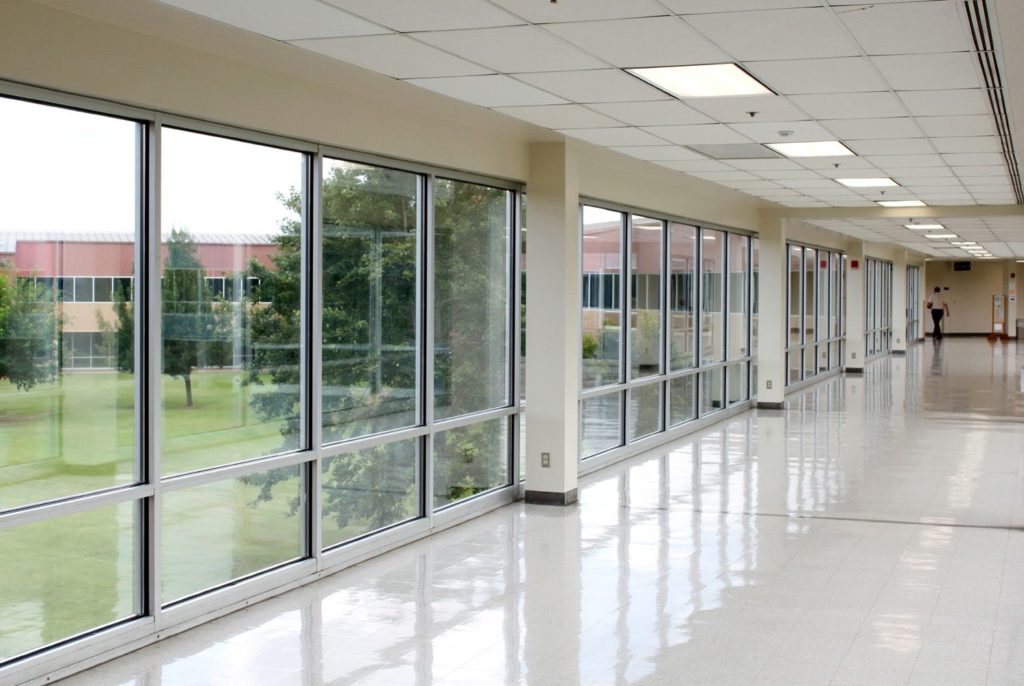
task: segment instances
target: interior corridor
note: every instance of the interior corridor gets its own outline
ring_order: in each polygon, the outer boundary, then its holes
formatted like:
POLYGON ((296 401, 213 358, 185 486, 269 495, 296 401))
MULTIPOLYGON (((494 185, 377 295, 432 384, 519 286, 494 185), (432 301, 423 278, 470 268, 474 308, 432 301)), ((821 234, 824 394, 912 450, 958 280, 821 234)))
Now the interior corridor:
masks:
POLYGON ((515 684, 571 686, 577 684, 872 684, 1020 684, 1024 674, 1024 399, 1020 391, 1023 347, 947 337, 868 364, 864 376, 838 376, 789 397, 787 410, 750 412, 582 479, 579 505, 565 508, 516 504, 68 679, 68 686, 131 684, 138 686, 332 684, 515 684))

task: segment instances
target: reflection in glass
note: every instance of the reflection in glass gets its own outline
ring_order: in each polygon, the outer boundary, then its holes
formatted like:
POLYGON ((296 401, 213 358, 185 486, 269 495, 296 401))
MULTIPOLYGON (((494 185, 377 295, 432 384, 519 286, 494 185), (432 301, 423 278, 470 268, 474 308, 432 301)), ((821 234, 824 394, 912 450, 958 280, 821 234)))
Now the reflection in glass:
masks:
POLYGON ((693 373, 689 375, 673 379, 669 382, 670 392, 670 408, 669 423, 671 427, 696 418, 697 412, 695 392, 697 376, 693 373))
POLYGON ((411 440, 387 444, 325 459, 322 463, 322 543, 325 548, 419 516, 419 503, 417 485, 417 440, 411 440))
POLYGON ((635 440, 662 430, 662 382, 635 387, 629 391, 629 424, 631 440, 635 440))
POLYGON ((3 256, 0 267, 0 510, 72 495, 135 481, 133 340, 135 324, 131 289, 138 214, 135 190, 137 123, 0 97, 0 185, 4 198, 0 229, 3 256), (57 170, 74 170, 73 181, 51 186, 47 207, 25 200, 39 195, 57 170), (115 304, 110 297, 114 276, 128 284, 115 304), (106 231, 104 243, 84 231, 106 231), (107 300, 95 303, 97 290, 107 300), (82 298, 75 299, 76 283, 82 298))
POLYGON ((703 229, 701 233, 702 237, 702 262, 703 270, 702 279, 701 356, 702 364, 723 361, 725 352, 724 303, 725 244, 726 233, 720 231, 703 229))
POLYGON ((582 298, 582 388, 591 388, 622 381, 621 341, 622 309, 622 214, 599 208, 583 206, 582 265, 583 275, 582 298))
POLYGON ((788 263, 789 285, 788 311, 789 331, 788 341, 789 347, 798 346, 802 343, 801 306, 802 284, 801 278, 803 259, 803 248, 796 246, 790 246, 790 255, 788 263))
POLYGON ((723 367, 718 367, 700 372, 700 415, 703 416, 718 410, 724 408, 723 367))
POLYGON ((749 237, 735 234, 729 234, 729 282, 728 297, 729 301, 728 338, 728 359, 738 359, 749 355, 748 344, 748 313, 750 280, 749 261, 749 237))
POLYGON ((673 222, 669 224, 670 254, 670 296, 669 305, 670 327, 670 370, 676 370, 692 368, 696 365, 695 353, 696 345, 696 244, 697 228, 673 222))
POLYGON ((300 424, 301 216, 304 156, 299 153, 164 127, 162 143, 162 221, 165 232, 161 263, 162 335, 162 473, 179 473, 297 449, 303 438, 300 424), (209 277, 223 278, 223 291, 212 287, 209 277), (235 212, 258 224, 240 223, 235 212))
POLYGON ((419 176, 410 173, 325 158, 323 174, 323 309, 322 332, 323 346, 322 381, 323 441, 327 443, 417 424, 417 363, 416 344, 418 259, 416 235, 419 221, 419 176))
POLYGON ((161 598, 165 604, 297 558, 302 554, 301 531, 300 466, 276 469, 243 478, 226 480, 186 489, 168 492, 163 497, 161 515, 161 598), (197 554, 197 544, 202 541, 201 554, 197 554))
MULTIPOLYGON (((803 343, 812 344, 817 338, 817 333, 815 328, 816 320, 815 300, 816 276, 816 262, 817 250, 810 248, 805 248, 804 273, 804 312, 802 320, 804 327, 803 343)), ((804 368, 809 372, 813 372, 813 365, 804 368)))
POLYGON ((640 378, 657 374, 660 370, 661 346, 661 278, 663 222, 634 215, 631 219, 632 223, 630 254, 631 275, 630 340, 631 365, 630 378, 640 378))
POLYGON ((433 443, 434 490, 432 506, 436 509, 509 483, 509 462, 508 417, 494 419, 434 434, 433 443))
POLYGON ((581 456, 586 458, 623 445, 622 406, 622 393, 617 392, 582 400, 580 409, 581 421, 581 456))
POLYGON ((435 311, 433 392, 436 418, 446 418, 508 405, 509 331, 510 237, 511 233, 510 192, 498 188, 438 178, 434 183, 435 261, 434 288, 435 311))
POLYGON ((0 590, 0 662, 15 656, 136 614, 136 502, 130 502, 34 523, 0 531, 0 567, 2 574, 0 590))
POLYGON ((758 368, 757 361, 758 357, 759 295, 759 238, 752 238, 751 253, 752 276, 751 329, 751 348, 752 362, 750 388, 752 398, 758 394, 758 368))
POLYGON ((731 405, 744 401, 748 398, 747 391, 747 362, 731 365, 727 368, 728 400, 728 404, 731 405))
POLYGON ((787 353, 788 380, 790 384, 801 380, 802 360, 802 349, 799 347, 793 347, 787 353))

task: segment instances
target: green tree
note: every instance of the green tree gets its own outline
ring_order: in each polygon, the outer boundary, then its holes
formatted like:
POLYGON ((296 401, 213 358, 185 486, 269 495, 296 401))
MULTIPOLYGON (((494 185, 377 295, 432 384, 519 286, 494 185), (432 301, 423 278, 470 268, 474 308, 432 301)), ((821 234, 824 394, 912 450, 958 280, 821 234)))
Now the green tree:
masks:
POLYGON ((0 378, 6 378, 18 388, 27 391, 37 384, 54 379, 59 369, 59 340, 61 333, 61 320, 52 291, 27 278, 18 278, 9 269, 0 267, 0 378))

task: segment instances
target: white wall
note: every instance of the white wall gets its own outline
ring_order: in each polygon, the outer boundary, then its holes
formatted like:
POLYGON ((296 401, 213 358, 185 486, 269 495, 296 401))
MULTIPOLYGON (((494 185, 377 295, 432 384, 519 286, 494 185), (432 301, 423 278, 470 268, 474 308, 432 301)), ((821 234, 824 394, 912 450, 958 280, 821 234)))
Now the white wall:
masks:
MULTIPOLYGON (((991 327, 992 295, 1007 293, 1004 278, 1006 265, 1001 260, 980 261, 974 260, 970 271, 958 272, 953 271, 952 262, 942 261, 930 261, 926 263, 923 294, 926 299, 936 286, 941 286, 952 315, 943 323, 943 332, 955 334, 989 334, 991 327)), ((932 325, 930 313, 926 312, 921 303, 924 330, 931 333, 932 325)), ((1015 336, 1014 325, 1012 320, 1009 324, 1009 333, 1015 336)))

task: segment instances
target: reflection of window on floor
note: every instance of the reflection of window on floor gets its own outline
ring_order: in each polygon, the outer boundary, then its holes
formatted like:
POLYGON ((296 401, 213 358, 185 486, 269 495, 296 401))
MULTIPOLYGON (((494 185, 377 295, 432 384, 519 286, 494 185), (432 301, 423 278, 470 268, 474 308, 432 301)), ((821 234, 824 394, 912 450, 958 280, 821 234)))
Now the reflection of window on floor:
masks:
POLYGON ((110 369, 116 366, 116 342, 114 333, 96 332, 73 332, 63 334, 63 368, 68 369, 110 369))

